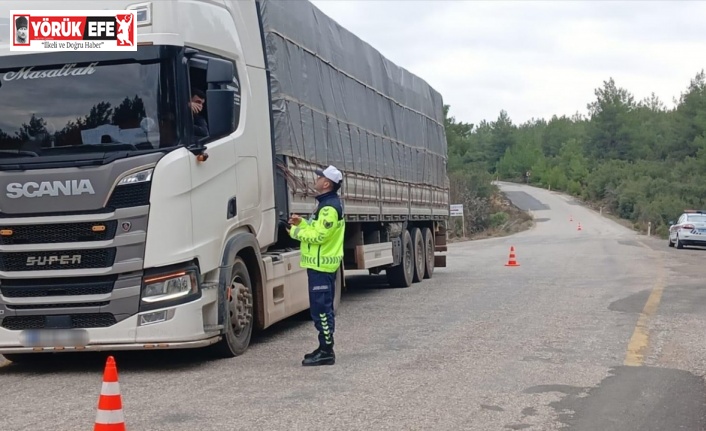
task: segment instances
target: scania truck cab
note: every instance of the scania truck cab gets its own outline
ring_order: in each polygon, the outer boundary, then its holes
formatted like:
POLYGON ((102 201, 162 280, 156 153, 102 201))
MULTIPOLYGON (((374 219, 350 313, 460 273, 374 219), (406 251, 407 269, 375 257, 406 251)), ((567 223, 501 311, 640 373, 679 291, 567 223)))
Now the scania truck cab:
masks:
MULTIPOLYGON (((276 167, 287 160, 275 155, 270 94, 262 25, 257 1, 100 1, 100 9, 137 11, 137 51, 20 52, 10 51, 10 10, 86 10, 88 1, 21 1, 0 3, 0 277, 0 353, 11 360, 23 360, 29 354, 52 352, 207 347, 228 358, 246 351, 254 328, 263 328, 309 308, 306 272, 300 268, 298 246, 288 240, 283 224, 291 211, 314 209, 313 195, 287 193, 286 180, 276 167), (208 136, 197 135, 191 98, 198 88, 206 97, 200 115, 208 124, 208 136)), ((370 232, 357 229, 361 241, 352 244, 353 268, 376 270, 392 267, 404 285, 430 277, 436 251, 443 250, 443 213, 430 221, 406 236, 404 220, 401 229, 383 228, 391 237, 376 235, 372 245, 363 242, 370 232)), ((314 165, 298 164, 304 183, 313 178, 314 165)), ((336 307, 340 299, 343 267, 337 278, 336 307)), ((444 195, 435 205, 445 210, 444 195)))
MULTIPOLYGON (((209 2, 156 2, 102 1, 101 9, 138 9, 138 49, 134 52, 10 52, 8 32, 4 32, 0 55, 0 197, 0 293, 0 353, 17 360, 11 353, 70 350, 196 347, 219 343, 225 355, 241 353, 248 344, 254 310, 252 288, 264 280, 265 265, 271 280, 304 288, 289 290, 285 309, 262 314, 261 326, 307 308, 306 273, 299 271, 297 253, 277 255, 277 262, 262 255, 263 248, 276 242, 272 150, 270 143, 268 92, 255 2, 230 2, 227 9, 209 2), (209 136, 205 139, 195 136, 190 102, 193 88, 203 89, 207 97, 202 115, 208 120, 209 136)), ((85 10, 87 2, 2 2, 6 19, 10 10, 85 10)))

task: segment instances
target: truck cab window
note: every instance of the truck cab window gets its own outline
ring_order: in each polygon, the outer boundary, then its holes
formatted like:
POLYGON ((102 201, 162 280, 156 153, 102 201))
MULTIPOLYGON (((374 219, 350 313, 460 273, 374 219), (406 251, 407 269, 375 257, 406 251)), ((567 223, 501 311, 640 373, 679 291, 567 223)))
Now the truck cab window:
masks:
POLYGON ((190 110, 193 119, 192 142, 199 141, 206 138, 203 142, 207 143, 216 138, 211 138, 208 121, 209 117, 208 108, 208 90, 224 88, 235 90, 234 102, 236 111, 235 122, 230 133, 234 132, 238 128, 240 113, 240 85, 237 70, 237 66, 234 61, 234 75, 231 85, 224 86, 207 82, 207 71, 209 58, 223 58, 197 49, 198 53, 191 58, 189 62, 190 100, 190 110))

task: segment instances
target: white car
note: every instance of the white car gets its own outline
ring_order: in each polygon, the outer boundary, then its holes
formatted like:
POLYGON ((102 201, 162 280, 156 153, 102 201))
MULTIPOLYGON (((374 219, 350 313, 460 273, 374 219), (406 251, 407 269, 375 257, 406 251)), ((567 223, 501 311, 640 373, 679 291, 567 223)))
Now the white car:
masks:
POLYGON ((682 249, 685 246, 702 246, 706 247, 706 211, 698 210, 685 210, 676 223, 670 222, 668 242, 670 247, 674 247, 675 243, 678 249, 682 249))

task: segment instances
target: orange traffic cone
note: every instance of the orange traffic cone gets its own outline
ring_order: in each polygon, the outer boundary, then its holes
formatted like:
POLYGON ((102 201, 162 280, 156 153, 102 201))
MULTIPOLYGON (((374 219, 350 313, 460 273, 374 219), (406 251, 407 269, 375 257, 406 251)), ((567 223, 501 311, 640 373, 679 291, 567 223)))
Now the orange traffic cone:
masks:
POLYGON ((579 221, 577 230, 580 231, 582 230, 581 224, 579 221))
POLYGON ((120 390, 116 365, 113 356, 109 356, 106 363, 95 423, 94 427, 94 431, 126 431, 124 419, 120 390))
POLYGON ((507 266, 520 266, 520 265, 516 260, 515 251, 514 246, 511 246, 509 258, 508 262, 504 265, 507 266))

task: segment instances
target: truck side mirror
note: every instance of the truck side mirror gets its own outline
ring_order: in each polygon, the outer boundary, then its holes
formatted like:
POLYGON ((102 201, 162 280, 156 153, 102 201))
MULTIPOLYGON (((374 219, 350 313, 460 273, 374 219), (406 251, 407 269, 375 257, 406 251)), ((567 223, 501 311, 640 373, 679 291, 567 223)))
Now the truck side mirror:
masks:
MULTIPOLYGON (((221 137, 227 135, 235 130, 236 117, 235 102, 235 90, 224 88, 211 88, 206 91, 206 100, 208 120, 209 135, 209 139, 221 137)), ((234 66, 231 61, 213 58, 209 58, 207 68, 207 81, 210 87, 219 87, 222 85, 228 85, 233 83, 234 75, 234 66)))
POLYGON ((235 91, 231 89, 209 89, 207 92, 207 102, 209 138, 218 138, 229 134, 235 130, 235 91))
POLYGON ((232 62, 225 60, 213 58, 209 58, 207 66, 207 75, 206 79, 208 84, 227 84, 233 82, 234 72, 234 66, 232 62))

